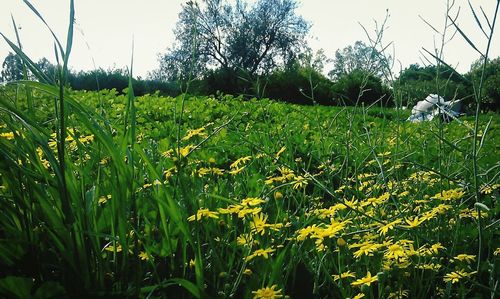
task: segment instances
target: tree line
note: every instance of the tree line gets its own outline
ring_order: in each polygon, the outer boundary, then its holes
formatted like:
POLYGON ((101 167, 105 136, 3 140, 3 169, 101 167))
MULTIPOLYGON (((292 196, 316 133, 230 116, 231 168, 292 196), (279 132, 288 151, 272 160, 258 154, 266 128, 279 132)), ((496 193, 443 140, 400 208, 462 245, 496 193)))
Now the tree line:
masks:
MULTIPOLYGON (((439 93, 447 99, 463 99, 466 104, 473 102, 474 82, 478 82, 483 68, 480 62, 475 63, 467 74, 460 74, 448 65, 432 65, 422 66, 414 64, 401 71, 395 80, 388 80, 385 73, 392 63, 393 58, 360 41, 335 52, 334 58, 330 60, 323 51, 314 52, 307 46, 306 39, 311 25, 297 13, 297 0, 261 0, 255 1, 201 0, 184 3, 175 28, 176 42, 163 54, 159 55, 159 67, 148 75, 146 79, 138 78, 134 80, 134 90, 139 95, 158 91, 165 95, 176 95, 182 92, 205 95, 220 93, 236 94, 251 97, 266 97, 301 104, 346 105, 380 103, 385 106, 399 105, 410 106, 432 93, 439 93), (332 65, 331 70, 325 70, 326 65, 332 65)), ((119 92, 128 85, 127 71, 122 69, 98 70, 91 71, 71 71, 68 81, 72 88, 91 90, 116 88, 119 92)), ((498 109, 500 94, 498 87, 500 83, 500 57, 487 63, 483 87, 483 108, 498 109)), ((15 54, 9 54, 2 63, 1 81, 15 81, 23 78, 22 62, 15 54)), ((37 65, 50 77, 54 77, 56 67, 44 58, 37 65)))

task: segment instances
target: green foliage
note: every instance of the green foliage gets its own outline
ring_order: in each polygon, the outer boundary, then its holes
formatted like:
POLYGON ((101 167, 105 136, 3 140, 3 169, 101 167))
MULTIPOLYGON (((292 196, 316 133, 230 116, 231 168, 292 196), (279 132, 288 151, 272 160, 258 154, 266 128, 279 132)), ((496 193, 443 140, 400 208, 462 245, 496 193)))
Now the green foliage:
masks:
POLYGON ((333 90, 334 94, 338 100, 340 105, 355 105, 363 103, 369 105, 378 101, 384 106, 392 106, 391 94, 388 88, 383 84, 381 79, 371 74, 361 70, 357 69, 343 76, 333 85, 333 90))
POLYGON ((301 104, 311 104, 316 103, 324 105, 334 105, 332 88, 333 83, 315 69, 302 66, 298 63, 294 63, 291 67, 273 72, 266 81, 265 91, 265 95, 270 98, 283 100, 287 102, 301 104))
POLYGON ((21 59, 16 55, 10 52, 9 53, 5 58, 2 64, 2 70, 0 74, 0 82, 4 81, 5 82, 11 81, 15 81, 23 79, 23 67, 21 59))
POLYGON ((400 73, 399 77, 394 83, 393 89, 400 94, 402 99, 402 105, 410 107, 414 106, 417 102, 423 100, 430 94, 438 94, 447 100, 461 100, 465 106, 469 105, 473 100, 471 95, 470 82, 454 70, 446 66, 440 66, 439 68, 435 66, 428 66, 422 67, 417 64, 412 64, 400 73))
POLYGON ((384 72, 392 62, 392 57, 386 57, 376 49, 367 45, 361 41, 356 41, 353 47, 350 45, 341 50, 337 50, 335 53, 335 58, 333 59, 334 67, 328 74, 330 78, 338 80, 342 77, 356 70, 361 70, 380 78, 384 77, 384 72))
MULTIPOLYGON (((482 109, 489 110, 500 111, 500 57, 497 57, 486 64, 483 81, 483 87, 481 92, 482 96, 481 101, 481 105, 482 109)), ((479 84, 479 83, 483 69, 482 61, 478 61, 472 65, 471 70, 467 75, 467 76, 477 89, 479 84)))

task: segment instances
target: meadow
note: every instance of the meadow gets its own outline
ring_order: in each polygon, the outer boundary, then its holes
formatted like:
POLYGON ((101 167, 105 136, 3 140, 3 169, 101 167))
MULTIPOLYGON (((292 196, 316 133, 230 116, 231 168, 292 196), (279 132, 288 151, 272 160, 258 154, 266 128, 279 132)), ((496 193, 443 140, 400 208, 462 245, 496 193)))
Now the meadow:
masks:
MULTIPOLYGON (((57 66, 52 78, 45 73, 23 52, 14 20, 17 43, 0 33, 22 62, 24 79, 0 84, 0 296, 7 298, 459 298, 497 298, 499 294, 499 192, 500 116, 495 113, 481 113, 482 86, 494 24, 490 26, 489 42, 483 54, 461 33, 484 59, 481 78, 474 90, 475 113, 452 121, 406 122, 410 111, 361 104, 362 85, 355 107, 301 106, 259 98, 234 97, 230 95, 162 97, 157 93, 134 97, 131 62, 128 87, 124 90, 75 91, 67 84, 74 23, 74 2, 70 1, 70 18, 66 43, 64 47, 36 9, 28 1, 24 2, 53 34, 57 66)), ((442 67, 441 54, 431 54, 442 67)), ((394 90, 396 102, 403 96, 394 90)))
POLYGON ((115 90, 98 92, 66 91, 64 163, 59 163, 58 117, 53 104, 60 91, 57 87, 30 81, 5 86, 0 93, 1 212, 0 223, 0 293, 9 298, 97 297, 186 298, 416 298, 492 298, 498 295, 498 198, 499 115, 480 114, 476 177, 471 157, 475 117, 463 117, 448 124, 438 120, 417 124, 406 122, 409 111, 375 107, 344 107, 300 106, 263 99, 249 99, 231 96, 205 97, 162 97, 157 94, 134 97, 131 89, 120 95, 115 90), (475 184, 479 184, 479 204, 475 199, 475 184))

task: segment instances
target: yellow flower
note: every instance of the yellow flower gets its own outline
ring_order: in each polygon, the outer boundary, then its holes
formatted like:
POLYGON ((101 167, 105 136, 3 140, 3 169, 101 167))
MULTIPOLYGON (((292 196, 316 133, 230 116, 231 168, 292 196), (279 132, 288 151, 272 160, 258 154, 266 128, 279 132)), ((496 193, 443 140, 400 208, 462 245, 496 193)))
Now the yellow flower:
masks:
POLYGON ((235 175, 241 172, 246 168, 244 167, 240 167, 242 168, 237 168, 230 171, 228 172, 232 175, 235 175))
POLYGON ((338 275, 332 275, 332 276, 335 282, 336 281, 340 279, 349 278, 347 277, 355 278, 356 273, 348 270, 348 271, 342 273, 338 275))
POLYGON ((112 245, 111 244, 110 242, 104 249, 104 250, 112 252, 120 252, 122 251, 122 247, 119 243, 116 247, 112 245))
POLYGON ((416 216, 412 219, 414 220, 406 219, 405 218, 405 222, 409 225, 405 227, 414 228, 419 226, 423 221, 417 216, 416 216))
POLYGON ((453 284, 459 281, 460 279, 472 276, 474 274, 478 272, 476 271, 475 271, 468 273, 463 270, 458 270, 460 271, 454 271, 445 275, 443 279, 445 283, 446 282, 450 282, 453 284))
POLYGON ((428 264, 417 265, 416 268, 424 270, 429 270, 438 271, 442 266, 439 264, 430 263, 428 264))
POLYGON ((391 259, 398 260, 401 258, 407 257, 406 256, 405 250, 401 245, 397 244, 393 244, 389 246, 388 247, 384 255, 386 258, 391 259))
POLYGON ((237 169, 240 164, 244 164, 249 161, 252 157, 250 156, 244 156, 246 157, 242 157, 233 162, 230 166, 231 169, 237 169))
POLYGON ((267 227, 267 223, 266 223, 268 216, 262 213, 258 214, 253 216, 253 220, 250 224, 250 225, 252 232, 259 234, 264 235, 266 227, 267 227))
POLYGON ((385 225, 382 225, 378 230, 379 234, 383 235, 384 236, 386 235, 388 231, 394 229, 394 226, 402 222, 402 220, 400 219, 396 219, 396 220, 389 223, 385 225))
POLYGON ((409 292, 410 291, 406 290, 399 289, 398 291, 392 292, 389 294, 388 299, 397 299, 408 298, 409 294, 409 292))
POLYGON ((281 192, 277 191, 274 193, 274 199, 277 200, 281 199, 283 198, 283 194, 281 192))
POLYGON ((251 269, 246 268, 243 272, 243 274, 248 275, 252 275, 253 273, 251 269))
POLYGON ((286 149, 286 147, 284 146, 276 153, 275 158, 276 156, 276 160, 278 160, 280 156, 286 149))
POLYGON ((500 247, 498 248, 496 248, 496 249, 493 254, 495 255, 493 256, 497 256, 500 255, 500 247))
POLYGON ((359 293, 353 297, 351 298, 354 299, 360 299, 365 297, 365 294, 363 293, 359 293))
POLYGON ((371 271, 368 271, 366 276, 351 283, 351 286, 358 286, 365 285, 369 286, 373 283, 377 281, 378 281, 378 276, 372 276, 370 272, 371 271))
POLYGON ((242 200, 241 205, 246 206, 256 206, 260 204, 265 202, 266 201, 260 198, 254 198, 248 197, 250 198, 244 198, 246 199, 242 200))
POLYGON ((362 255, 373 256, 373 253, 377 251, 377 250, 384 245, 381 244, 377 244, 372 242, 372 241, 368 241, 360 244, 354 244, 349 246, 349 249, 356 248, 360 248, 355 252, 354 253, 354 257, 358 258, 362 256, 362 255))
POLYGON ((460 254, 453 258, 456 260, 464 262, 463 261, 467 262, 465 263, 470 263, 474 261, 475 261, 476 257, 475 255, 461 254, 460 254))
POLYGON ((281 289, 275 290, 279 286, 275 285, 270 286, 272 287, 267 287, 259 289, 256 291, 252 291, 252 295, 253 293, 254 295, 253 299, 270 299, 281 298, 284 296, 281 294, 282 290, 281 289))
POLYGON ((138 257, 142 260, 149 260, 150 258, 150 257, 146 252, 142 251, 141 251, 138 256, 140 256, 138 257))
POLYGON ((433 244, 430 249, 433 253, 437 254, 439 249, 446 249, 442 244, 438 242, 438 243, 433 244))
POLYGON ((261 256, 265 258, 266 259, 270 256, 268 255, 272 253, 276 250, 271 248, 267 248, 265 249, 258 249, 251 254, 252 255, 247 256, 245 260, 248 262, 249 261, 256 257, 261 256))
POLYGON ((248 246, 252 244, 252 243, 257 244, 259 244, 258 240, 254 240, 251 234, 242 234, 237 237, 237 245, 244 246, 248 246))
POLYGON ((210 168, 205 168, 203 167, 198 170, 198 174, 201 178, 202 177, 206 175, 211 174, 220 176, 223 175, 224 171, 223 169, 218 168, 214 167, 210 168))
POLYGON ((483 185, 480 190, 481 193, 486 195, 487 194, 491 194, 493 191, 494 190, 499 188, 500 186, 500 184, 495 184, 491 186, 487 185, 483 185))
POLYGON ((193 145, 188 145, 182 148, 180 148, 179 153, 181 157, 185 157, 196 147, 193 145))
POLYGON ((448 201, 461 199, 465 193, 462 188, 457 188, 455 189, 445 190, 439 193, 435 194, 432 198, 434 199, 438 199, 444 201, 448 201))
POLYGON ((295 179, 294 183, 293 181, 293 189, 296 189, 304 187, 308 185, 308 180, 302 176, 298 176, 295 179))
POLYGON ((110 195, 102 196, 100 197, 98 201, 98 204, 103 204, 107 202, 108 200, 112 198, 113 197, 109 194, 110 195))
POLYGON ((196 214, 191 216, 186 219, 189 221, 196 221, 194 220, 200 221, 203 217, 214 218, 216 219, 219 218, 218 215, 220 213, 212 211, 211 211, 205 208, 202 208, 198 210, 196 214))
POLYGON ((189 267, 192 268, 196 266, 196 263, 194 259, 190 259, 189 263, 189 267))
POLYGON ((205 128, 206 127, 202 127, 197 129, 187 131, 187 135, 182 138, 183 141, 189 140, 191 138, 195 136, 199 136, 203 138, 207 137, 208 136, 207 133, 204 132, 205 128))
POLYGON ((12 132, 7 132, 5 133, 0 133, 0 138, 4 138, 8 140, 10 140, 14 139, 14 133, 12 132))

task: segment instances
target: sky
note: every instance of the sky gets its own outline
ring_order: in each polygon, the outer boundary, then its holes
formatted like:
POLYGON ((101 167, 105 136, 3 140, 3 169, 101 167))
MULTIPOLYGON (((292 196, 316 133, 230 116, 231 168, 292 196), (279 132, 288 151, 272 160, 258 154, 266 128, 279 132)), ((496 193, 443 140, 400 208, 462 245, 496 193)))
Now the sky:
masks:
MULTIPOLYGON (((76 21, 73 48, 68 66, 75 70, 90 70, 101 67, 105 69, 126 67, 130 65, 132 50, 132 41, 134 41, 134 76, 146 77, 148 72, 158 67, 158 54, 163 53, 175 42, 175 36, 173 32, 183 0, 75 0, 75 15, 76 21)), ((336 50, 353 44, 358 40, 369 43, 362 24, 372 37, 375 33, 376 23, 380 25, 383 21, 388 10, 389 18, 383 36, 383 44, 393 43, 388 52, 397 60, 393 71, 397 72, 413 63, 427 63, 422 54, 422 47, 432 52, 437 47, 441 48, 441 36, 422 20, 422 17, 437 30, 443 33, 446 11, 446 0, 422 0, 418 1, 402 0, 301 0, 297 13, 312 25, 308 42, 313 50, 323 49, 327 57, 333 58, 336 50)), ((54 63, 55 59, 52 37, 49 32, 40 21, 21 0, 0 0, 3 4, 0 13, 0 32, 15 41, 15 35, 12 25, 11 14, 16 21, 24 51, 35 61, 45 57, 54 63)), ((69 0, 32 0, 31 2, 39 11, 63 43, 65 42, 69 17, 69 0)), ((479 54, 470 47, 458 33, 444 46, 444 60, 461 72, 468 72, 473 61, 479 59, 479 54)), ((460 8, 460 12, 457 22, 479 49, 486 49, 486 39, 477 25, 466 0, 455 0, 454 13, 460 8)), ((497 0, 470 0, 475 8, 481 6, 491 21, 497 0)), ((500 53, 500 37, 497 29, 491 45, 490 57, 498 57, 500 53)), ((5 40, 0 40, 0 63, 10 50, 5 40)), ((447 39, 453 35, 454 30, 450 28, 446 32, 447 39)))

